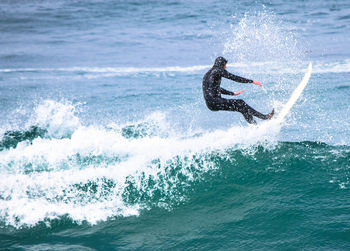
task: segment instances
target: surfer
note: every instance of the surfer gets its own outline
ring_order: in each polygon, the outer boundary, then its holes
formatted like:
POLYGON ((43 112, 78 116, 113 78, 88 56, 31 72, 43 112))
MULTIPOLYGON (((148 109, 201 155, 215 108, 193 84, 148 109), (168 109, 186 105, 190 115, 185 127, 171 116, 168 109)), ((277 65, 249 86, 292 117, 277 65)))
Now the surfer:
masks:
POLYGON ((258 85, 262 87, 262 84, 258 81, 248 79, 231 74, 226 69, 227 60, 222 57, 217 57, 213 66, 204 76, 202 85, 204 98, 207 106, 210 110, 215 111, 223 110, 228 111, 236 111, 242 113, 247 122, 251 124, 257 124, 253 117, 254 116, 264 120, 271 119, 275 113, 273 108, 272 112, 266 115, 259 112, 250 107, 246 102, 241 99, 226 99, 221 97, 221 94, 228 95, 236 96, 244 92, 246 90, 242 90, 237 92, 232 92, 224 89, 220 87, 222 77, 238 82, 243 83, 252 83, 258 85))

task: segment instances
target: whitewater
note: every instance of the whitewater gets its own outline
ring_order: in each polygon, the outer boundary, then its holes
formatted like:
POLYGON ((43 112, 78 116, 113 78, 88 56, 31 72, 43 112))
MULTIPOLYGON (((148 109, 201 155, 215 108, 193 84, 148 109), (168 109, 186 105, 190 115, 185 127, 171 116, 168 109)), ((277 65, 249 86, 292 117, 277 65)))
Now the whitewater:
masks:
MULTIPOLYGON (((23 138, 14 144, 7 146, 8 139, 3 139, 1 155, 1 171, 6 180, 1 186, 1 196, 5 201, 1 206, 2 218, 11 226, 34 225, 41 221, 47 221, 68 214, 74 221, 81 222, 85 220, 93 224, 112 216, 125 216, 138 214, 140 209, 145 209, 142 204, 129 205, 123 201, 123 196, 130 179, 134 181, 136 189, 144 191, 152 197, 154 190, 161 189, 165 196, 171 199, 186 199, 176 192, 176 184, 192 183, 195 178, 193 172, 204 173, 216 168, 214 163, 206 158, 208 154, 224 154, 227 148, 254 151, 251 146, 264 145, 272 146, 280 128, 278 123, 256 127, 235 127, 225 130, 215 130, 211 132, 197 132, 193 135, 176 135, 176 132, 169 132, 169 126, 163 113, 155 113, 143 120, 131 125, 108 125, 109 129, 83 126, 74 114, 74 106, 49 100, 37 107, 34 122, 42 134, 32 134, 32 138, 23 138), (164 182, 161 178, 167 174, 169 167, 177 162, 181 161, 182 169, 177 175, 183 175, 186 181, 178 180, 176 176, 167 181, 167 185, 158 182, 164 182), (151 178, 156 183, 152 189, 143 186, 142 182, 151 178)), ((13 132, 7 132, 7 137, 16 140, 13 132)))

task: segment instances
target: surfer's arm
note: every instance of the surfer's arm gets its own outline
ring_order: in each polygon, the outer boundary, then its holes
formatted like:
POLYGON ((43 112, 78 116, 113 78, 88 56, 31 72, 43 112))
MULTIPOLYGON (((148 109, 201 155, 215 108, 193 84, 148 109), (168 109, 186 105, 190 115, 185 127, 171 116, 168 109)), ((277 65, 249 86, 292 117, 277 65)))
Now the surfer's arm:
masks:
POLYGON ((232 80, 236 82, 245 83, 253 83, 253 80, 252 80, 238 76, 231 73, 225 70, 223 70, 222 73, 222 77, 232 80))
POLYGON ((221 94, 228 95, 236 96, 244 92, 246 90, 242 90, 237 92, 233 92, 226 90, 222 88, 220 88, 221 94))
POLYGON ((227 95, 231 95, 234 96, 235 94, 236 93, 227 90, 220 87, 220 90, 221 94, 227 95))

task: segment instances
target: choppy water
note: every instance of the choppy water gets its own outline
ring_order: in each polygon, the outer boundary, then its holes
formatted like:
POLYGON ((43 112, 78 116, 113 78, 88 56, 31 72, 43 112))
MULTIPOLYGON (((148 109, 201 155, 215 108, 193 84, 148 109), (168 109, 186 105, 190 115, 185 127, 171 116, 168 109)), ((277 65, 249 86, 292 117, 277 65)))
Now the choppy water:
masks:
POLYGON ((171 249, 237 250, 265 249, 348 250, 350 246, 349 190, 350 186, 350 35, 350 3, 346 0, 329 2, 309 1, 239 1, 55 1, 1 1, 0 9, 0 250, 98 250, 171 249), (263 113, 274 107, 278 111, 301 79, 309 61, 313 61, 314 69, 309 84, 282 127, 271 122, 249 127, 239 113, 212 112, 207 109, 202 98, 201 87, 202 77, 219 54, 230 60, 228 70, 239 75, 262 81, 264 90, 256 86, 222 81, 226 89, 247 89, 240 97, 263 113))

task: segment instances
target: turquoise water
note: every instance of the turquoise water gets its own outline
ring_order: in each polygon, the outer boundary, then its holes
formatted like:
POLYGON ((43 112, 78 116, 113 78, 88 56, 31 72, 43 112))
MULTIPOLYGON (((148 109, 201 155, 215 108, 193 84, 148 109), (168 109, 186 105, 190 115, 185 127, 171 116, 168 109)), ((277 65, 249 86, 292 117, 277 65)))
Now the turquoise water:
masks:
POLYGON ((350 92, 350 4, 346 1, 323 2, 313 1, 239 1, 109 1, 17 1, 0 3, 0 105, 0 250, 197 250, 350 250, 350 223, 349 199, 350 177, 350 108, 348 99, 350 92), (306 89, 282 126, 259 121, 258 126, 248 126, 240 113, 208 111, 203 100, 201 86, 202 77, 219 54, 229 59, 228 70, 236 74, 261 81, 265 88, 222 80, 222 87, 231 90, 247 90, 239 97, 264 114, 274 108, 279 111, 301 79, 309 62, 313 62, 313 73, 306 89))

